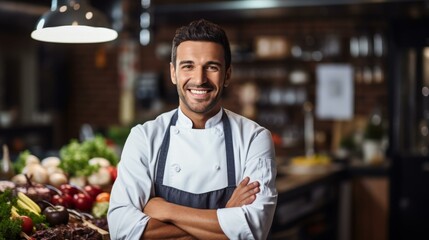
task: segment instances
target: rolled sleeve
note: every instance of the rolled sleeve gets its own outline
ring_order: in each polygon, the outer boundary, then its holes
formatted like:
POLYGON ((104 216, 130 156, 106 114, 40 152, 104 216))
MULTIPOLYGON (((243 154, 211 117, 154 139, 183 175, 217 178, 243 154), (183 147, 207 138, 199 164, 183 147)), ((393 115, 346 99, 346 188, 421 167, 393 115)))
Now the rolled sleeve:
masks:
POLYGON ((136 128, 133 128, 124 146, 124 150, 118 165, 118 176, 112 188, 108 214, 109 231, 112 239, 139 239, 141 236, 149 220, 149 216, 145 215, 142 210, 150 197, 152 186, 151 174, 150 167, 144 152, 148 152, 144 144, 146 142, 141 131, 136 128))
POLYGON ((251 182, 258 181, 260 184, 260 191, 256 196, 255 201, 251 204, 240 207, 219 209, 217 212, 218 220, 223 231, 229 239, 266 239, 270 231, 275 212, 278 197, 275 182, 277 171, 275 161, 275 154, 270 132, 265 129, 258 129, 251 139, 246 156, 246 160, 240 162, 244 165, 241 165, 242 172, 237 172, 238 176, 237 182, 239 182, 245 177, 249 177, 251 182))
POLYGON ((137 210, 133 210, 132 207, 119 207, 111 210, 108 216, 109 230, 111 239, 139 239, 143 232, 149 220, 149 217, 143 214, 137 210))
POLYGON ((242 208, 237 207, 235 208, 225 208, 217 210, 217 215, 219 223, 225 235, 230 239, 254 239, 254 238, 248 224, 247 225, 247 220, 243 211, 242 208))
POLYGON ((272 196, 258 196, 254 203, 241 207, 217 209, 217 214, 219 223, 225 235, 230 239, 266 239, 270 230, 277 202, 277 195, 272 196))
POLYGON ((270 159, 260 159, 257 163, 248 165, 255 169, 248 173, 252 181, 260 181, 260 191, 256 196, 255 201, 251 204, 242 206, 242 207, 218 209, 217 214, 220 226, 225 234, 230 239, 267 239, 273 220, 278 197, 276 188, 275 187, 275 175, 276 171, 274 169, 270 159))

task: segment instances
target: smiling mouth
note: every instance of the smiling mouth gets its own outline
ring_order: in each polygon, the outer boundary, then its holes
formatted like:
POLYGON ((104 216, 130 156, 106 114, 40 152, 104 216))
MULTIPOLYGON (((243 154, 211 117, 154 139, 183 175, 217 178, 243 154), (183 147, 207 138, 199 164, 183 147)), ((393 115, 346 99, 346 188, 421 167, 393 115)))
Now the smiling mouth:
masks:
POLYGON ((206 94, 210 91, 206 90, 202 90, 190 89, 189 91, 193 94, 200 95, 206 94))

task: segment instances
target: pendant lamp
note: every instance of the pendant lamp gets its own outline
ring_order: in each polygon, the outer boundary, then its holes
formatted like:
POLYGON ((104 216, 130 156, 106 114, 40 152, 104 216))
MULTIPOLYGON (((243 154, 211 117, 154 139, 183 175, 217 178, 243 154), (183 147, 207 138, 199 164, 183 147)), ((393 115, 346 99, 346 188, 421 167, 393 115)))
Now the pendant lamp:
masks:
POLYGON ((60 43, 96 43, 112 41, 117 38, 118 34, 116 31, 110 28, 106 17, 101 12, 90 6, 87 0, 52 0, 51 10, 42 15, 38 22, 35 30, 31 33, 31 37, 36 40, 47 42, 60 43))

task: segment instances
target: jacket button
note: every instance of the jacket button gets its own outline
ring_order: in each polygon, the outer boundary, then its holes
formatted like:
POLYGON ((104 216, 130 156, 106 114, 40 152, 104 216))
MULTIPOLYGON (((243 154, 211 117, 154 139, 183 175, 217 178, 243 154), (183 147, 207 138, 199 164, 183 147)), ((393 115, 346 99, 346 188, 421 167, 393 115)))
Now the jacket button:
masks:
POLYGON ((172 165, 172 166, 174 170, 174 171, 179 172, 181 171, 181 169, 179 165, 177 164, 176 164, 172 165))
POLYGON ((220 137, 224 136, 223 135, 223 133, 220 129, 216 128, 215 133, 220 137))

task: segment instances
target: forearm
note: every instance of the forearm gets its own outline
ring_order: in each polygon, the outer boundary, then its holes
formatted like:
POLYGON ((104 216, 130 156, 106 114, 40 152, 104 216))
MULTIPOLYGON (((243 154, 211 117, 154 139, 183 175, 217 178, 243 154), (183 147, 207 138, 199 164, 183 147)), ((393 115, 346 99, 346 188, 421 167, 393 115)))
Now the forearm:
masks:
POLYGON ((196 238, 201 239, 227 239, 218 222, 216 210, 197 209, 183 206, 167 202, 160 198, 152 198, 145 207, 144 212, 153 218, 165 223, 170 223, 185 231, 196 238))
MULTIPOLYGON (((198 239, 227 239, 227 237, 220 226, 217 214, 217 210, 199 209, 188 207, 170 203, 161 198, 156 197, 149 200, 144 209, 145 213, 153 218, 165 223, 170 223, 182 229, 198 239)), ((254 182, 250 183, 250 178, 246 177, 237 187, 226 205, 227 208, 238 207, 245 205, 250 204, 254 201, 259 190, 259 182, 254 182)))
POLYGON ((166 214, 165 220, 177 226, 199 239, 228 239, 222 230, 219 224, 217 216, 216 210, 197 209, 169 203, 166 202, 166 206, 169 211, 166 211, 167 215, 166 214))
POLYGON ((172 239, 189 240, 196 239, 193 237, 183 230, 172 224, 162 222, 156 219, 152 218, 148 221, 148 223, 141 237, 141 239, 149 240, 164 239, 172 239))

